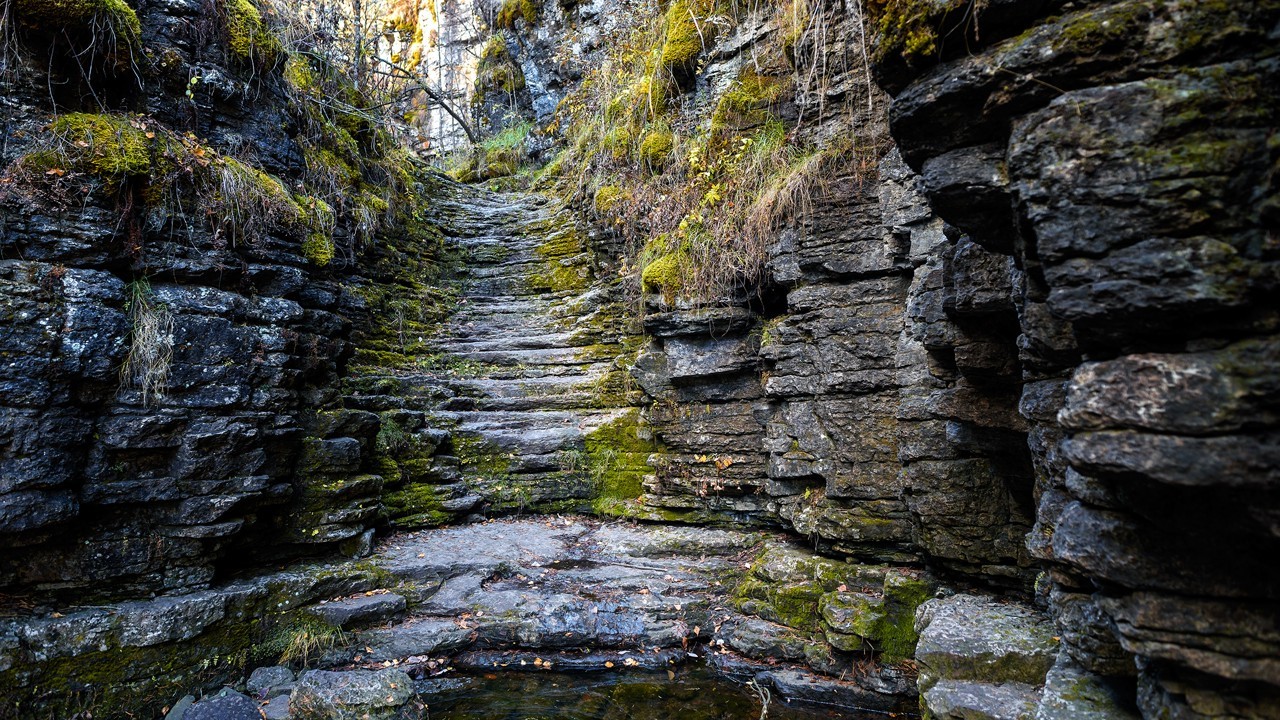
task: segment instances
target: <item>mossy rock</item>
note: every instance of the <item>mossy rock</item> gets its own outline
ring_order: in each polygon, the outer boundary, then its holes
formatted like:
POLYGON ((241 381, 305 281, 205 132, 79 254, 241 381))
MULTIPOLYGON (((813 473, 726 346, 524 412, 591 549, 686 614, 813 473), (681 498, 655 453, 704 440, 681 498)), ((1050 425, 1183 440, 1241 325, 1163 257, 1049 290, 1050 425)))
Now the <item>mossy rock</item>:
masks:
POLYGON ((604 185, 597 189, 593 198, 593 208, 598 215, 603 215, 608 213, 620 202, 626 198, 626 193, 621 187, 614 185, 604 185))
POLYGON ((688 260, 687 256, 681 252, 675 252, 662 255, 644 267, 641 277, 643 291, 650 293, 661 293, 668 298, 674 298, 683 286, 689 271, 687 266, 688 260))
POLYGON ((616 516, 631 516, 639 510, 639 501, 643 492, 643 478, 653 470, 648 464, 649 455, 663 450, 642 421, 638 410, 632 409, 584 437, 586 468, 596 486, 596 493, 592 506, 598 514, 616 516))
POLYGON ((282 46, 265 21, 259 8, 252 0, 224 0, 223 11, 227 48, 231 58, 241 63, 266 67, 274 66, 282 51, 282 46))
POLYGON ((68 162, 78 170, 106 179, 120 180, 129 177, 149 175, 152 171, 153 153, 153 139, 148 137, 148 132, 139 127, 127 116, 72 113, 59 117, 51 127, 52 134, 57 135, 66 151, 68 162))
POLYGON ((868 0, 865 6, 874 41, 873 57, 877 62, 898 57, 909 65, 919 63, 936 52, 940 29, 950 13, 969 6, 964 0, 868 0))
POLYGON ((791 87, 791 77, 763 75, 748 67, 720 98, 712 117, 712 132, 730 128, 744 130, 756 127, 775 119, 773 109, 791 87))
POLYGON ((650 170, 656 172, 660 171, 667 163, 673 152, 674 146, 674 136, 669 130, 654 130, 646 135, 641 143, 639 150, 639 157, 644 166, 650 170))
POLYGON ((706 0, 675 0, 666 8, 666 32, 660 60, 662 66, 682 89, 689 87, 696 74, 697 61, 704 49, 714 41, 714 25, 704 21, 710 8, 706 0))
POLYGON ((441 526, 448 523, 454 519, 454 515, 444 509, 442 500, 437 489, 428 483, 411 483, 399 490, 382 494, 382 499, 387 508, 391 521, 397 528, 404 529, 441 526))
POLYGON ((509 30, 515 29, 517 20, 522 20, 526 26, 533 26, 537 19, 537 7, 532 0, 504 0, 495 18, 496 27, 509 30))

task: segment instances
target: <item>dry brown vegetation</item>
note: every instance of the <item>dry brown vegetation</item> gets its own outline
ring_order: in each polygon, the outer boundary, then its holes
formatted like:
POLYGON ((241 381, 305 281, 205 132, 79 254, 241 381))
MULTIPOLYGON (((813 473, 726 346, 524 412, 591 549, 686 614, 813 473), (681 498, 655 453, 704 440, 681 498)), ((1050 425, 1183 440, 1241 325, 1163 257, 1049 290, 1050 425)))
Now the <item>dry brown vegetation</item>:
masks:
POLYGON ((819 107, 814 118, 792 119, 797 95, 820 87, 834 68, 816 65, 808 59, 825 55, 813 49, 828 40, 829 10, 813 10, 809 0, 785 0, 781 2, 671 2, 664 14, 656 9, 614 42, 609 56, 562 104, 553 131, 563 132, 565 149, 544 169, 540 183, 591 209, 628 241, 630 259, 626 270, 643 291, 663 294, 668 300, 701 304, 739 300, 759 288, 769 249, 785 225, 800 223, 834 178, 873 174, 879 150, 878 139, 803 125, 821 122, 825 110, 819 107), (677 64, 688 63, 701 72, 712 38, 731 33, 738 24, 766 22, 772 31, 751 53, 730 86, 707 101, 705 92, 690 93, 677 64))

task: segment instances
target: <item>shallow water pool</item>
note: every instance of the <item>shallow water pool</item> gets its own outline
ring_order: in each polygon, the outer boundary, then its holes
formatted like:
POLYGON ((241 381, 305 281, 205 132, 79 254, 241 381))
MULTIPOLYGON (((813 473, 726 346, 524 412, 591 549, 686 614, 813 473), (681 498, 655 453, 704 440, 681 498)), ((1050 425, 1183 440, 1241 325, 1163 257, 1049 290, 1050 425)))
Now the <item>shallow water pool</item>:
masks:
MULTIPOLYGON (((761 699, 754 690, 703 668, 683 668, 668 672, 601 673, 577 674, 507 672, 482 675, 468 675, 424 682, 419 686, 433 720, 759 720, 762 709, 761 699)), ((885 715, 785 702, 775 697, 769 702, 767 720, 828 720, 836 718, 856 720, 884 719, 885 715)))

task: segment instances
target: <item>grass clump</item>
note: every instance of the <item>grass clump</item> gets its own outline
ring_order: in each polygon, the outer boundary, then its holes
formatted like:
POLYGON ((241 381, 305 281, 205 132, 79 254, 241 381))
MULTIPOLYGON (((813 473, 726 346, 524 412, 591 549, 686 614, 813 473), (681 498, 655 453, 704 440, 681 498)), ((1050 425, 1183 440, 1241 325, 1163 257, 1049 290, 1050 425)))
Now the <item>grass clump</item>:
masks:
POLYGON ((139 391, 144 407, 164 397, 167 387, 170 368, 173 356, 173 340, 174 322, 171 313, 164 304, 156 302, 149 281, 143 278, 129 284, 126 308, 130 324, 130 346, 121 370, 122 387, 139 391))

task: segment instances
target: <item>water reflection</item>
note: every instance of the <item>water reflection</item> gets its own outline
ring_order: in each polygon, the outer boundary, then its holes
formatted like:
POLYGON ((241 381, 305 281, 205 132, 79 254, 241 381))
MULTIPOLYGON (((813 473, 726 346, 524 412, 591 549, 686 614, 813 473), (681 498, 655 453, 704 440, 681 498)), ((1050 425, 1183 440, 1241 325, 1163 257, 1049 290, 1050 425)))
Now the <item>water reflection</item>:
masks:
MULTIPOLYGON (((457 677, 420 683, 419 690, 429 706, 431 720, 757 720, 761 717, 762 701, 752 689, 701 668, 682 668, 669 673, 595 673, 573 674, 504 672, 485 675, 457 677)), ((769 703, 767 720, 860 720, 883 719, 884 715, 787 703, 775 698, 769 703)))

